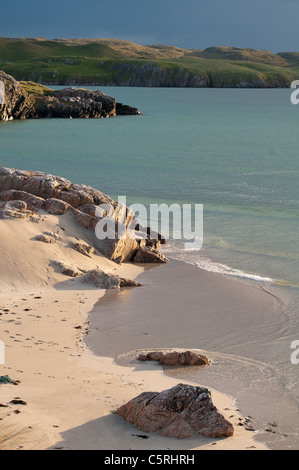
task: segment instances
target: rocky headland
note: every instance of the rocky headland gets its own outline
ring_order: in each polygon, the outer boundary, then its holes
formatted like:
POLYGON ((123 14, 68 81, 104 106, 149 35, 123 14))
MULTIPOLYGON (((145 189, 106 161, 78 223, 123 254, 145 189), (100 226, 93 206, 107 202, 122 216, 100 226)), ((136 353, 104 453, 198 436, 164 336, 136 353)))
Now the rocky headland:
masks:
POLYGON ((101 90, 93 91, 71 87, 60 90, 53 90, 47 87, 31 82, 19 82, 9 75, 0 70, 0 82, 4 82, 4 100, 0 100, 0 121, 5 121, 17 119, 61 118, 107 118, 119 115, 139 115, 140 111, 136 108, 116 102, 116 99, 106 95, 101 90))

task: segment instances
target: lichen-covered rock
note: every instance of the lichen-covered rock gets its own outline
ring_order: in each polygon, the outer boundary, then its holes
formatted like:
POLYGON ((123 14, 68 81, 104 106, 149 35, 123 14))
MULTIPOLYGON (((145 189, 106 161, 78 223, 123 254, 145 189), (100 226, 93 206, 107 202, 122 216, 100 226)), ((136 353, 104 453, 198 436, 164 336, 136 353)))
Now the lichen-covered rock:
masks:
POLYGON ((210 391, 205 388, 182 384, 180 384, 170 389, 162 392, 147 392, 143 393, 118 409, 116 413, 138 429, 145 432, 152 433, 157 432, 163 436, 184 439, 193 437, 199 435, 211 438, 216 438, 229 437, 233 435, 234 431, 232 424, 228 422, 213 404, 210 391))

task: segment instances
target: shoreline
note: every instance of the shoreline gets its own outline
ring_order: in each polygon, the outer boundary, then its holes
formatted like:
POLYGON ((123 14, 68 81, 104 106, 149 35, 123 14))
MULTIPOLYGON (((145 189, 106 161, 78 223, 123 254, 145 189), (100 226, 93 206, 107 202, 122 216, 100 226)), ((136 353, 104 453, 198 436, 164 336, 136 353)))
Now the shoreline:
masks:
MULTIPOLYGON (((9 435, 9 440, 0 443, 0 448, 29 450, 66 449, 162 450, 171 448, 175 450, 200 449, 265 449, 264 445, 253 441, 254 433, 235 425, 235 434, 232 438, 216 440, 198 438, 184 441, 165 438, 155 434, 146 440, 138 438, 138 431, 113 413, 119 406, 145 391, 164 390, 179 383, 178 379, 164 376, 162 369, 153 364, 139 367, 114 366, 112 357, 94 355, 84 344, 90 325, 90 316, 96 304, 113 291, 100 290, 82 283, 80 279, 69 279, 49 266, 49 259, 61 259, 63 254, 68 262, 79 263, 87 268, 96 264, 107 270, 135 279, 147 272, 153 280, 163 268, 159 266, 153 273, 143 267, 129 264, 121 267, 101 256, 93 255, 89 259, 67 247, 70 241, 86 236, 86 232, 68 216, 46 216, 38 223, 23 221, 1 221, 0 226, 2 241, 1 249, 3 266, 0 288, 1 338, 5 345, 6 365, 0 365, 0 375, 9 375, 11 379, 21 381, 19 385, 0 385, 1 403, 4 407, 0 409, 1 425, 9 435), (34 240, 35 235, 44 230, 57 229, 63 225, 64 230, 61 246, 40 244, 34 240), (25 404, 11 404, 15 398, 21 399, 25 404)), ((239 416, 235 411, 230 397, 216 392, 213 394, 215 405, 228 417, 234 414, 237 423, 239 416)), ((143 296, 147 287, 120 290, 119 296, 140 292, 143 296)))
POLYGON ((154 274, 146 270, 137 279, 145 285, 143 292, 137 290, 128 295, 108 292, 90 315, 91 333, 88 337, 87 344, 95 354, 111 357, 119 364, 119 357, 129 356, 130 360, 121 360, 121 365, 131 366, 135 364, 130 351, 147 352, 157 350, 189 349, 206 355, 215 362, 214 368, 178 367, 160 368, 164 376, 216 390, 231 397, 235 409, 241 408, 241 416, 253 416, 253 426, 256 430, 255 437, 267 448, 278 448, 289 445, 284 440, 289 435, 293 445, 297 438, 292 436, 292 427, 296 411, 287 394, 281 398, 283 392, 284 384, 277 381, 275 365, 271 363, 272 354, 271 343, 268 344, 267 335, 272 340, 276 337, 284 323, 287 313, 283 302, 263 285, 251 281, 238 279, 204 271, 183 261, 171 260, 168 265, 159 267, 154 274), (202 300, 203 309, 207 309, 201 320, 204 332, 201 336, 197 336, 201 328, 194 323, 197 306, 182 322, 178 314, 186 298, 197 286, 197 290, 185 305, 194 309, 194 299, 202 300), (269 427, 269 423, 279 422, 279 429, 269 427), (191 287, 181 280, 193 278, 191 287), (254 346, 259 341, 261 345, 253 355, 254 346), (174 295, 172 303, 167 306, 167 299, 174 295), (166 298, 165 293, 170 287, 174 287, 166 298), (250 392, 250 382, 257 384, 250 392), (267 387, 273 381, 273 391, 267 387), (129 329, 122 319, 127 318, 129 329), (265 350, 265 358, 258 356, 265 350), (159 284, 164 278, 166 286, 159 284), (185 340, 192 329, 189 341, 185 340), (199 280, 204 285, 199 289, 199 280), (281 404, 281 408, 277 407, 278 399, 281 404), (160 315, 166 310, 165 318, 160 315), (164 294, 164 303, 160 302, 164 294), (235 347, 233 339, 237 339, 235 347))
MULTIPOLYGON (((7 354, 7 365, 1 368, 1 373, 21 382, 18 386, 10 385, 1 386, 1 403, 9 404, 17 396, 26 402, 27 406, 11 405, 1 411, 2 424, 14 436, 0 449, 7 450, 52 450, 56 449, 75 450, 105 450, 109 449, 118 450, 192 450, 228 450, 252 448, 264 449, 263 444, 256 443, 253 439, 253 433, 236 427, 234 437, 226 439, 214 439, 200 438, 184 440, 168 439, 152 433, 147 441, 138 438, 140 431, 113 414, 114 410, 123 403, 146 390, 162 390, 173 387, 180 380, 165 376, 161 368, 154 365, 143 365, 137 372, 135 366, 130 367, 115 365, 113 359, 95 356, 82 342, 82 331, 78 334, 74 329, 77 322, 85 325, 88 320, 87 314, 101 295, 99 291, 93 290, 69 291, 48 289, 36 292, 41 299, 36 301, 28 292, 18 292, 23 299, 23 306, 39 312, 40 319, 35 331, 32 324, 37 323, 35 314, 30 324, 20 330, 15 328, 10 323, 9 330, 12 343, 6 342, 7 354), (17 336, 16 331, 22 331, 23 337, 30 333, 35 343, 29 346, 21 343, 12 344, 17 336), (49 307, 55 296, 57 308, 49 319, 49 307), (60 316, 60 308, 64 309, 63 320, 60 316), (41 329, 47 332, 36 336, 41 329), (23 348, 28 348, 25 354, 23 348)), ((234 411, 231 398, 219 392, 213 392, 213 402, 228 419, 233 412, 235 427, 240 415, 234 411)), ((13 298, 1 295, 1 305, 5 303, 7 309, 12 308, 17 300, 15 292, 13 298)))

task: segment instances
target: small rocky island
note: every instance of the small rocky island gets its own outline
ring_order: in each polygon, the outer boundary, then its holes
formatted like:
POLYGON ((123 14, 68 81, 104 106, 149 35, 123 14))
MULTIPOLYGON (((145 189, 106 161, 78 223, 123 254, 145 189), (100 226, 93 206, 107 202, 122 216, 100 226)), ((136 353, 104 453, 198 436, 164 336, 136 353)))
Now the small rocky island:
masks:
POLYGON ((4 104, 0 99, 0 121, 5 121, 19 119, 60 118, 107 118, 119 115, 139 115, 140 111, 136 108, 116 102, 115 98, 109 97, 99 90, 93 91, 71 87, 60 90, 54 90, 42 85, 32 82, 19 82, 9 75, 0 70, 0 82, 4 83, 4 104))

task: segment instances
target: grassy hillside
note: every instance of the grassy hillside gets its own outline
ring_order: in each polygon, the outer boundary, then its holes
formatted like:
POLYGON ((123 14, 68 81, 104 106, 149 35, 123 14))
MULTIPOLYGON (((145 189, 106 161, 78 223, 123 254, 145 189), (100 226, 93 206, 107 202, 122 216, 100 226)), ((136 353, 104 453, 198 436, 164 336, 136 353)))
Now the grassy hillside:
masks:
POLYGON ((268 51, 258 51, 250 49, 212 47, 205 50, 187 50, 176 47, 160 45, 152 46, 143 46, 126 41, 107 39, 72 39, 68 40, 16 39, 0 38, 0 68, 17 79, 50 84, 78 85, 161 86, 190 87, 210 86, 214 87, 289 87, 292 81, 299 78, 299 53, 289 53, 273 54, 268 51))

